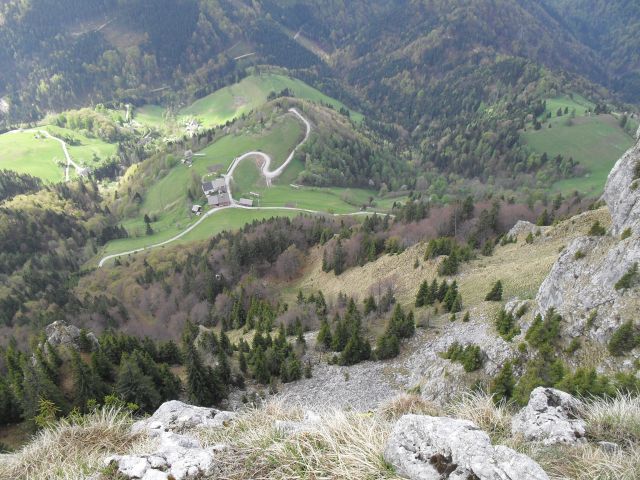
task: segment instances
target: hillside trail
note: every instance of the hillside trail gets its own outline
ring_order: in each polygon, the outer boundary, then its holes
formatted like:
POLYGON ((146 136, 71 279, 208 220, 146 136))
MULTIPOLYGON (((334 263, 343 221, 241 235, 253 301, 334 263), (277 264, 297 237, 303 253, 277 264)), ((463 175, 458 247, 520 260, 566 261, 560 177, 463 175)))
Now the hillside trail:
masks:
POLYGON ((247 152, 233 161, 224 177, 231 204, 227 206, 214 208, 205 213, 199 220, 168 240, 144 247, 105 256, 98 263, 99 268, 103 267, 106 262, 121 256, 125 256, 165 246, 180 239, 195 229, 209 217, 221 211, 229 209, 237 209, 270 211, 297 211, 303 213, 331 215, 336 216, 369 215, 379 212, 357 212, 341 214, 331 214, 316 210, 291 207, 251 207, 239 205, 232 196, 231 187, 234 171, 241 162, 247 158, 256 157, 262 158, 263 162, 261 172, 270 187, 271 181, 281 175, 293 159, 296 152, 309 139, 312 129, 310 122, 295 108, 291 108, 289 112, 296 116, 305 124, 306 129, 304 137, 294 148, 283 164, 274 170, 270 170, 272 159, 269 155, 258 151, 247 152))

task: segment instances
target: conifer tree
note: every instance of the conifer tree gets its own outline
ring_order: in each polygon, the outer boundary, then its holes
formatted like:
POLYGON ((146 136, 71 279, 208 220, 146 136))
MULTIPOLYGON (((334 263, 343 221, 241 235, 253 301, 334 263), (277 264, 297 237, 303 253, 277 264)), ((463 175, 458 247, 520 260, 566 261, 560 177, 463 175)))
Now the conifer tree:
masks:
POLYGON ((502 301, 503 287, 502 283, 499 279, 492 287, 492 288, 486 296, 485 299, 487 301, 502 301))
POLYGON ((370 295, 365 299, 364 304, 364 316, 368 315, 377 311, 377 307, 374 296, 370 295))
POLYGON ((490 391, 494 396, 494 401, 498 402, 507 401, 511 399, 513 395, 515 387, 515 382, 513 374, 513 370, 511 362, 507 361, 502 368, 491 384, 490 391))
POLYGON ((341 275, 344 272, 346 260, 346 256, 340 238, 338 238, 334 251, 333 260, 333 268, 336 275, 337 276, 341 275))
POLYGON ((79 354, 74 350, 72 354, 72 368, 74 391, 74 399, 75 406, 79 408, 82 413, 86 411, 87 404, 89 400, 95 400, 99 402, 106 393, 106 387, 94 370, 84 363, 79 354))
POLYGON ((193 344, 188 344, 185 350, 185 362, 187 373, 187 392, 189 401, 197 405, 206 406, 210 407, 221 401, 226 395, 226 388, 216 372, 210 367, 204 365, 193 344))
POLYGON ((7 381, 0 375, 0 425, 5 425, 14 423, 18 423, 21 419, 21 407, 15 394, 15 393, 7 381))
POLYGON ((156 409, 162 400, 157 390, 151 377, 144 374, 140 367, 128 354, 124 353, 122 357, 116 378, 115 391, 125 402, 135 404, 144 411, 150 411, 156 409))
POLYGON ((425 279, 421 284, 418 291, 416 298, 415 305, 418 308, 425 306, 428 298, 429 292, 430 291, 428 282, 425 279))
POLYGON ((328 322, 325 318, 321 323, 320 329, 317 336, 317 344, 322 346, 327 349, 331 348, 332 342, 332 336, 330 327, 328 322))

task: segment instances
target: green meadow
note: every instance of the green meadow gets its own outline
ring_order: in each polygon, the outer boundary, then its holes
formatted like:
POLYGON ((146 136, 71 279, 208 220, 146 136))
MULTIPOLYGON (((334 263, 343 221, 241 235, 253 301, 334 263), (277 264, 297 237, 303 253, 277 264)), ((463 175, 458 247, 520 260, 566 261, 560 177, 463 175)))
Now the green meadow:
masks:
POLYGON ((552 191, 567 194, 577 191, 590 196, 599 196, 602 192, 611 169, 624 152, 633 145, 633 138, 619 126, 619 120, 612 115, 596 115, 586 116, 587 109, 593 109, 594 105, 578 95, 572 98, 565 96, 547 100, 547 110, 553 116, 543 124, 541 129, 537 131, 530 127, 523 134, 523 139, 533 151, 541 154, 545 152, 552 158, 559 155, 567 158, 571 157, 587 170, 586 174, 580 177, 565 179, 555 182, 552 187, 552 191), (556 112, 560 109, 576 110, 575 118, 569 113, 558 117, 556 112))
MULTIPOLYGON (((221 125, 253 110, 266 103, 269 93, 281 91, 288 88, 296 97, 333 106, 337 110, 346 107, 343 103, 328 96, 298 79, 277 74, 252 75, 243 79, 239 83, 226 87, 198 100, 180 111, 179 115, 197 117, 205 126, 212 127, 221 125)), ((156 108, 143 110, 142 120, 147 114, 152 121, 156 121, 161 114, 156 108)), ((357 123, 364 119, 362 115, 354 111, 350 111, 352 117, 357 123)))
POLYGON ((94 158, 100 159, 100 161, 104 161, 117 152, 117 144, 110 144, 98 138, 90 138, 78 132, 73 130, 52 125, 49 125, 43 128, 55 136, 61 138, 65 136, 75 139, 77 143, 76 145, 67 144, 68 151, 75 162, 90 167, 96 167, 100 162, 95 162, 94 158))
POLYGON ((0 136, 0 168, 28 174, 40 178, 46 182, 56 183, 64 180, 64 167, 66 160, 60 144, 55 140, 47 138, 32 131, 28 132, 7 133, 0 136))

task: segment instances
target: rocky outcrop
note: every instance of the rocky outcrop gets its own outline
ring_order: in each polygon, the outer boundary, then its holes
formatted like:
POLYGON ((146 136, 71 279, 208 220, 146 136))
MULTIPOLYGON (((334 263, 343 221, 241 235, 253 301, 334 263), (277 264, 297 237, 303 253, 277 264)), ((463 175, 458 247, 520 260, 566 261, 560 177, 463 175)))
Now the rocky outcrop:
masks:
POLYGON ((586 335, 600 342, 607 342, 613 331, 627 320, 635 318, 640 302, 638 295, 615 287, 616 283, 624 276, 635 263, 640 262, 640 179, 633 179, 635 169, 640 159, 640 142, 619 160, 611 172, 605 188, 604 199, 611 215, 612 223, 609 236, 578 237, 566 247, 538 291, 536 299, 541 314, 552 307, 564 316, 564 332, 573 337, 586 335), (631 229, 632 234, 623 240, 619 237, 626 229, 631 229))
POLYGON ((616 290, 615 285, 634 263, 640 261, 640 238, 634 237, 622 241, 598 237, 580 237, 571 242, 562 253, 538 291, 536 301, 542 314, 552 307, 559 311, 565 318, 566 333, 572 338, 585 334, 601 342, 606 342, 617 327, 632 315, 638 304, 638 297, 621 290, 616 290), (598 312, 598 320, 588 329, 590 312, 598 312))
POLYGON ((634 179, 635 171, 640 160, 640 141, 628 151, 616 164, 610 174, 605 188, 604 199, 611 213, 613 223, 611 232, 615 235, 620 235, 626 228, 631 228, 636 235, 640 234, 640 179, 634 179))
POLYGON ((216 472, 215 459, 216 452, 222 450, 223 447, 204 449, 198 441, 188 436, 163 431, 158 437, 159 442, 154 452, 149 454, 112 456, 105 459, 105 465, 116 465, 119 474, 128 479, 159 480, 167 480, 171 479, 180 480, 196 479, 206 475, 211 475, 216 472))
POLYGON ((530 233, 536 235, 544 233, 549 227, 541 227, 534 224, 528 221, 520 220, 510 230, 507 235, 509 237, 514 237, 518 238, 522 235, 527 235, 530 233))
POLYGON ((237 415, 232 412, 221 411, 211 408, 193 406, 176 400, 172 400, 164 403, 149 418, 136 422, 132 427, 132 432, 135 433, 145 431, 153 436, 160 432, 167 431, 179 433, 196 428, 217 427, 223 427, 237 415))
POLYGON ((414 415, 405 415, 397 422, 387 443, 384 455, 385 460, 394 466, 399 475, 414 480, 466 479, 493 480, 515 479, 524 480, 544 480, 549 478, 539 465, 530 458, 504 446, 493 446, 487 434, 470 421, 449 418, 414 415))
POLYGON ((585 422, 577 417, 581 402, 567 393, 551 388, 537 387, 531 394, 527 406, 512 419, 512 434, 521 434, 527 441, 537 441, 549 445, 560 443, 569 444, 582 443, 586 442, 585 435, 585 422))
MULTIPOLYGON (((47 340, 48 343, 55 346, 69 346, 78 349, 81 332, 79 328, 64 321, 57 321, 48 325, 45 329, 47 340)), ((89 332, 87 335, 87 339, 92 345, 94 349, 99 348, 99 341, 93 333, 89 332)))
POLYGON ((150 418, 136 422, 131 429, 134 434, 146 434, 156 439, 156 444, 153 452, 148 454, 112 456, 105 460, 105 465, 115 465, 119 474, 128 479, 159 480, 187 480, 200 478, 216 473, 215 456, 224 450, 224 446, 206 448, 202 447, 199 441, 188 435, 188 431, 199 428, 221 428, 236 417, 234 413, 221 411, 211 408, 197 407, 178 401, 169 401, 160 406, 150 418))

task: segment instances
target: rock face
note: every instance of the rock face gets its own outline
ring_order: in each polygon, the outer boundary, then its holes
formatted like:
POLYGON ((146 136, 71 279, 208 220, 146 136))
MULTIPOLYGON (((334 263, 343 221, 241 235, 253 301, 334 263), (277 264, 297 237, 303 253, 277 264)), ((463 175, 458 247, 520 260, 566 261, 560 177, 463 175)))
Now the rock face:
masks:
POLYGON ((640 304, 637 293, 614 289, 617 282, 636 262, 640 262, 640 179, 633 179, 635 169, 640 159, 640 142, 620 159, 613 169, 606 184, 604 197, 612 218, 611 235, 600 237, 580 237, 571 242, 562 253, 540 288, 536 298, 540 312, 544 313, 548 308, 553 307, 565 318, 565 331, 571 336, 587 335, 600 342, 606 342, 617 327, 626 321, 635 318, 640 304), (633 233, 623 241, 620 236, 628 228, 633 233), (595 312, 598 316, 586 321, 595 312))
POLYGON ((640 141, 628 151, 616 164, 610 174, 605 188, 604 199, 611 213, 613 223, 612 230, 614 235, 619 235, 627 228, 631 228, 636 235, 640 233, 640 179, 634 179, 634 172, 640 160, 640 141))
POLYGON ((444 478, 460 480, 476 479, 481 480, 503 480, 508 479, 531 480, 543 480, 549 478, 538 464, 528 457, 503 446, 492 446, 488 435, 470 421, 447 418, 415 415, 404 415, 396 424, 386 446, 384 458, 395 467, 398 474, 412 480, 439 480, 444 478))
MULTIPOLYGON (((81 332, 79 328, 73 325, 69 325, 64 321, 57 321, 52 323, 45 328, 48 343, 55 346, 59 345, 77 348, 81 332)), ((95 349, 99 347, 99 343, 95 335, 90 332, 87 337, 95 349)))
POLYGON ((585 422, 578 418, 578 411, 581 404, 578 400, 567 393, 550 388, 537 387, 531 394, 527 406, 512 419, 512 434, 522 434, 527 441, 541 441, 546 445, 561 443, 568 444, 582 443, 586 442, 585 435, 585 422))
POLYGON ((181 433, 187 430, 205 427, 221 427, 234 418, 235 414, 231 412, 220 411, 212 408, 199 407, 186 404, 177 400, 173 400, 162 404, 151 417, 137 422, 132 427, 132 432, 137 433, 145 430, 152 435, 156 435, 158 432, 167 431, 181 433))
POLYGON ((185 434, 189 430, 206 427, 208 428, 223 427, 235 417, 234 413, 220 411, 212 408, 196 407, 177 401, 166 402, 149 418, 135 423, 132 427, 132 433, 145 433, 157 440, 157 445, 154 452, 148 454, 113 456, 105 460, 106 465, 116 464, 119 474, 128 479, 161 480, 175 479, 180 480, 196 479, 208 475, 212 475, 216 472, 215 457, 224 447, 203 448, 197 440, 185 434))

